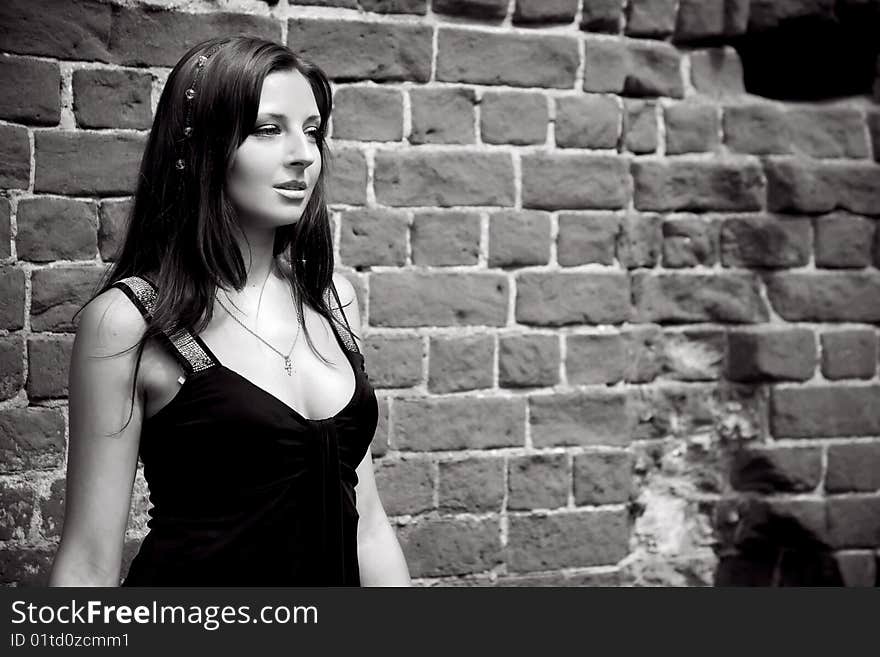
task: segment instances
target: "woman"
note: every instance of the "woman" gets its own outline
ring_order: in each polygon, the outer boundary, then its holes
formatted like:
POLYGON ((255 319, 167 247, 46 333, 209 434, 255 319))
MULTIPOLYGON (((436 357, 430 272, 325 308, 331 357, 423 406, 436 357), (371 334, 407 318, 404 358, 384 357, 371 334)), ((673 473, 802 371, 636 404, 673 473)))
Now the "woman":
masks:
POLYGON ((132 487, 139 454, 151 492, 150 529, 122 584, 126 586, 264 585, 408 585, 409 576, 404 557, 377 495, 369 447, 378 419, 377 400, 365 374, 359 339, 359 306, 351 283, 333 272, 333 254, 325 192, 325 132, 331 109, 331 90, 323 73, 282 46, 253 37, 212 39, 191 49, 172 70, 160 99, 141 166, 128 233, 117 260, 99 292, 82 310, 70 370, 70 430, 64 531, 50 578, 50 585, 114 585, 118 583, 132 487))

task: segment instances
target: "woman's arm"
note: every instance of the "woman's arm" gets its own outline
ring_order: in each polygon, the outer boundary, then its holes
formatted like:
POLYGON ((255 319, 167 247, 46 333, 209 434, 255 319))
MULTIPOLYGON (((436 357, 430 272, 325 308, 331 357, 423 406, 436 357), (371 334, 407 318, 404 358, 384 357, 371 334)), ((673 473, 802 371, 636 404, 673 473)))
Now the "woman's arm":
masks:
MULTIPOLYGON (((395 532, 387 518, 376 487, 371 454, 369 449, 357 468, 358 483, 356 487, 357 510, 359 515, 357 543, 361 583, 365 586, 410 586, 410 577, 405 559, 395 532)), ((360 340, 361 322, 356 294, 350 282, 342 275, 334 274, 334 280, 347 320, 356 334, 359 348, 363 352, 363 346, 360 340)))
POLYGON ((358 481, 356 492, 359 518, 358 531, 358 554, 361 582, 363 586, 409 586, 411 582, 406 562, 395 532, 390 524, 383 508, 376 488, 372 464, 372 456, 369 450, 357 469, 358 481))
POLYGON ((124 542, 136 469, 143 408, 143 395, 138 385, 131 397, 138 349, 125 350, 137 344, 145 330, 145 322, 139 312, 119 289, 111 289, 95 298, 82 312, 72 354, 69 377, 69 433, 64 527, 49 579, 49 586, 118 586, 124 542))

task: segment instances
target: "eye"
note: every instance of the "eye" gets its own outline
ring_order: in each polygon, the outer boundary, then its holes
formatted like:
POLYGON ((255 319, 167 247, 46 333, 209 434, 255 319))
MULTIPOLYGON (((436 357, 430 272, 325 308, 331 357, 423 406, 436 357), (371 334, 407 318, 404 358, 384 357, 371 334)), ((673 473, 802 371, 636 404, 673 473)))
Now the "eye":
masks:
POLYGON ((320 126, 313 126, 305 129, 304 131, 309 137, 315 139, 315 140, 319 139, 322 135, 322 130, 320 126))
POLYGON ((281 130, 277 125, 272 124, 268 124, 257 127, 254 131, 253 134, 260 136, 272 136, 280 134, 281 130))

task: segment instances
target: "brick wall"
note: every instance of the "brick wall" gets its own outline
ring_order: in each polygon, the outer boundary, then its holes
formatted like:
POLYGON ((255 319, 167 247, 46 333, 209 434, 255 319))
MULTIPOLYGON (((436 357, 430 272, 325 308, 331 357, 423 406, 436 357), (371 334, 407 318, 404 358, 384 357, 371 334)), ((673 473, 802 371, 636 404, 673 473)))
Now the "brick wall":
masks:
MULTIPOLYGON (((868 96, 814 104, 774 102, 744 93, 742 67, 729 39, 830 2, 719 0, 535 0, 232 0, 220 11, 208 0, 187 3, 189 13, 91 0, 5 0, 0 6, 0 511, 0 581, 10 584, 44 583, 63 518, 67 366, 73 335, 72 312, 88 297, 124 226, 134 174, 161 87, 173 63, 191 44, 220 33, 249 32, 285 42, 322 66, 334 80, 332 207, 338 265, 354 282, 361 298, 368 368, 380 394, 381 422, 373 445, 378 486, 419 584, 712 584, 718 573, 744 572, 758 583, 789 581, 749 560, 748 537, 804 555, 807 544, 826 551, 846 584, 874 584, 880 543, 880 380, 877 367, 880 312, 880 108, 868 96), (798 543, 783 529, 796 526, 818 542, 798 543)), ((137 477, 126 558, 130 558, 146 528, 147 488, 137 477)))

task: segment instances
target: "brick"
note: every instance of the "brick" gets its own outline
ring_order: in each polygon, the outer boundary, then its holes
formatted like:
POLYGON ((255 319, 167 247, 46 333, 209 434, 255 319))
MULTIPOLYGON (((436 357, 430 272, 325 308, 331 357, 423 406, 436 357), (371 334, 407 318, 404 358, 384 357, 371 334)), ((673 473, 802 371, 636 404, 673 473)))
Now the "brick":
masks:
POLYGON ((667 378, 685 381, 708 381, 720 379, 726 352, 726 336, 723 331, 712 329, 693 329, 691 330, 671 330, 665 332, 663 342, 663 375, 667 378))
POLYGON ((569 23, 573 21, 579 5, 579 0, 516 0, 515 8, 512 20, 514 24, 557 23, 569 23))
POLYGON ((410 93, 412 121, 412 131, 408 138, 412 144, 440 143, 461 144, 472 144, 476 140, 474 124, 474 106, 476 102, 473 90, 465 88, 438 88, 434 89, 413 89, 410 93))
POLYGON ((438 32, 437 43, 436 77, 438 81, 522 87, 573 88, 578 62, 577 41, 567 36, 508 34, 478 30, 440 27, 438 32))
POLYGON ((383 507, 389 515, 417 514, 433 509, 434 480, 431 462, 426 460, 403 460, 377 463, 375 469, 376 486, 382 498, 383 507))
POLYGON ((695 152, 709 152, 716 151, 720 144, 719 132, 720 128, 717 110, 715 106, 685 102, 664 106, 664 118, 666 126, 666 153, 670 155, 695 152))
POLYGON ((49 262, 55 260, 93 259, 97 251, 97 209, 95 203, 53 198, 33 198, 20 200, 17 217, 18 233, 16 240, 19 259, 39 262, 49 262))
POLYGON ((65 131, 35 133, 35 176, 34 191, 72 195, 121 195, 130 194, 134 186, 145 140, 142 135, 94 133, 65 131))
POLYGON ((31 149, 27 129, 20 127, 8 125, 0 125, 0 188, 28 189, 30 176, 30 165, 31 149))
POLYGON ((484 143, 495 144, 507 143, 515 145, 542 144, 546 142, 549 114, 546 97, 542 94, 523 92, 485 92, 480 102, 481 113, 480 120, 481 139, 484 143))
POLYGON ((761 210, 763 205, 765 191, 759 165, 750 160, 728 160, 716 161, 697 159, 676 159, 671 161, 655 160, 633 160, 631 167, 635 186, 634 191, 635 208, 642 210, 740 211, 761 210))
POLYGON ((635 154, 653 153, 657 150, 658 142, 658 136, 656 114, 656 104, 651 101, 645 101, 634 99, 625 99, 625 111, 623 117, 623 142, 626 149, 635 154))
POLYGON ((758 155, 787 154, 792 152, 792 140, 789 123, 782 107, 776 104, 767 103, 728 106, 723 108, 723 127, 725 144, 731 151, 758 155))
POLYGON ((383 209, 365 209, 345 212, 341 214, 341 222, 340 257, 343 263, 355 267, 365 267, 379 265, 404 265, 406 258, 406 236, 408 229, 408 217, 404 214, 383 209))
POLYGON ((259 37, 275 42, 281 42, 281 26, 277 19, 242 13, 215 12, 188 13, 170 10, 163 7, 140 6, 136 7, 114 7, 110 43, 113 62, 128 66, 174 66, 181 54, 205 40, 228 34, 243 34, 259 37))
POLYGON ((507 314, 508 282, 505 276, 497 274, 394 272, 371 274, 370 297, 371 313, 370 322, 375 326, 424 326, 505 325, 507 314), (419 304, 413 305, 412 299, 419 299, 419 304))
POLYGON ((413 221, 411 235, 412 261, 415 265, 449 266, 458 265, 476 265, 479 258, 480 234, 480 218, 478 214, 457 212, 426 212, 416 214, 413 221))
POLYGON ((815 272, 793 273, 773 273, 765 279, 768 299, 775 310, 787 321, 830 321, 873 322, 880 321, 880 275, 873 272, 815 272))
POLYGON ((62 532, 64 518, 64 514, 66 483, 65 478, 53 480, 50 486, 48 497, 40 497, 38 500, 42 518, 42 535, 48 538, 60 537, 62 532))
POLYGON ((0 411, 0 475, 29 470, 60 468, 63 460, 64 444, 64 419, 59 409, 29 407, 27 408, 10 408, 0 411))
POLYGON ((584 40, 585 48, 585 64, 583 90, 587 92, 602 92, 619 93, 623 91, 629 68, 629 56, 623 42, 618 39, 605 39, 586 36, 584 40))
POLYGON ((621 3, 616 0, 591 0, 582 4, 582 15, 580 29, 589 32, 610 33, 619 34, 623 16, 623 8, 621 3))
POLYGON ((597 95, 582 97, 562 97, 556 99, 555 139, 557 147, 566 148, 612 149, 616 147, 620 136, 621 110, 619 103, 614 97, 597 95))
POLYGON ((505 211, 491 214, 489 220, 489 242, 488 263, 489 267, 520 267, 534 265, 546 265, 550 259, 551 226, 550 215, 544 212, 524 210, 520 211, 505 211))
POLYGON ((73 335, 47 338, 28 338, 28 366, 29 374, 27 384, 27 391, 30 399, 61 397, 66 397, 68 393, 68 371, 73 345, 73 335))
POLYGON ((0 400, 8 399, 17 395, 24 383, 24 341, 20 335, 8 335, 0 337, 0 400))
POLYGON ((743 34, 747 31, 749 14, 749 0, 679 0, 678 18, 674 37, 677 42, 694 41, 723 37, 728 39, 743 34))
POLYGON ((691 81, 698 93, 714 99, 722 99, 741 96, 745 94, 744 75, 742 64, 738 53, 732 46, 722 46, 692 51, 690 57, 691 81))
POLYGON ((733 331, 728 334, 728 356, 726 366, 726 376, 732 380, 746 382, 768 380, 806 380, 812 377, 816 368, 817 354, 814 334, 810 329, 791 329, 761 328, 748 331, 733 331))
POLYGON ((32 274, 31 328, 35 331, 74 332, 76 327, 73 316, 92 296, 96 292, 100 279, 104 272, 102 267, 86 267, 63 266, 46 269, 34 270, 32 274))
POLYGON ((5 198, 0 198, 0 259, 4 259, 11 256, 11 239, 12 235, 11 226, 11 206, 9 200, 5 198))
POLYGON ((502 561, 499 522, 498 518, 486 519, 463 518, 459 519, 429 519, 400 527, 397 532, 412 577, 441 576, 482 572, 491 569, 502 561))
POLYGON ((443 512, 497 512, 501 510, 504 497, 504 458, 489 457, 479 457, 439 463, 439 509, 443 512))
POLYGON ((622 380, 627 366, 625 345, 619 333, 596 333, 592 334, 571 334, 566 337, 566 370, 569 383, 574 385, 595 384, 611 384, 622 380))
POLYGON ((523 335, 501 336, 499 340, 499 386, 504 387, 539 387, 555 385, 559 379, 559 367, 560 353, 558 337, 551 335, 536 334, 534 335, 523 335))
POLYGON ((374 12, 392 14, 414 14, 425 15, 427 10, 427 0, 359 0, 354 4, 359 4, 361 9, 374 12))
POLYGON ((624 347, 625 381, 632 383, 646 383, 652 381, 661 373, 663 365, 663 334, 660 326, 651 324, 629 326, 622 329, 621 336, 624 347))
POLYGON ((768 311, 760 295, 757 277, 751 274, 696 274, 672 272, 664 273, 636 272, 632 277, 633 297, 637 321, 664 322, 690 322, 707 321, 729 323, 757 323, 767 321, 768 311))
POLYGON ((699 265, 712 266, 717 260, 720 247, 720 232, 718 223, 702 215, 668 215, 662 224, 663 242, 663 266, 669 268, 692 267, 699 265))
POLYGON ((867 550, 863 551, 845 551, 834 554, 845 586, 850 587, 877 587, 877 558, 873 552, 867 550))
POLYGON ((454 15, 477 19, 497 19, 504 18, 507 14, 508 2, 504 0, 433 0, 432 9, 435 13, 454 15))
POLYGON ((820 448, 789 448, 773 447, 771 448, 751 448, 738 450, 735 454, 731 468, 731 484, 735 490, 768 494, 776 492, 808 492, 816 489, 822 476, 822 456, 820 448))
POLYGON ((29 0, 9 0, 0 4, 0 23, 4 28, 0 34, 0 50, 14 53, 40 55, 62 59, 111 61, 109 50, 112 5, 92 0, 50 0, 37 4, 29 0))
POLYGON ((802 17, 821 18, 829 19, 833 18, 835 0, 751 0, 748 27, 749 32, 761 32, 779 28, 781 24, 790 19, 802 17))
POLYGON ((532 440, 535 447, 576 446, 591 445, 624 446, 630 442, 630 420, 627 396, 622 391, 598 389, 590 392, 561 393, 546 395, 533 395, 529 397, 530 419, 532 440))
POLYGON ((684 94, 683 78, 681 72, 681 55, 673 46, 665 42, 631 40, 626 43, 629 58, 628 71, 624 82, 623 93, 628 96, 649 97, 663 97, 682 98, 684 94))
POLYGON ((560 213, 558 218, 557 259, 561 266, 574 266, 591 263, 610 265, 614 264, 617 239, 620 229, 620 216, 610 213, 592 214, 570 213, 560 213))
POLYGON ((60 95, 61 83, 59 65, 55 63, 25 58, 2 56, 0 60, 0 77, 10 89, 14 89, 15 93, 4 94, 0 101, 0 118, 19 123, 31 125, 51 126, 57 125, 60 119, 60 95))
POLYGON ((574 500, 576 505, 595 505, 621 503, 626 503, 633 493, 633 460, 631 455, 625 452, 595 452, 575 455, 573 465, 574 500))
POLYGON ((495 583, 495 587, 619 587, 624 585, 620 571, 570 573, 563 571, 548 573, 538 573, 523 575, 516 575, 499 577, 495 583))
POLYGON ((428 82, 431 72, 432 44, 432 26, 423 25, 309 18, 297 18, 288 20, 287 45, 304 57, 318 64, 327 75, 337 81, 371 79, 377 81, 403 81, 428 82))
POLYGON ((458 337, 432 337, 430 341, 428 383, 428 390, 434 393, 444 393, 492 387, 494 365, 494 340, 492 336, 484 335, 458 337))
POLYGON ((31 520, 33 516, 34 494, 32 487, 26 484, 17 484, 13 482, 0 480, 0 506, 3 510, 0 514, 0 540, 7 541, 13 540, 20 541, 25 541, 30 531, 31 520))
POLYGON ((546 570, 558 568, 582 567, 615 564, 625 557, 629 550, 629 522, 626 512, 621 510, 586 510, 545 515, 512 516, 509 522, 508 547, 508 569, 515 572, 546 570))
MULTIPOLYGON (((336 7, 352 9, 357 9, 359 3, 364 4, 370 0, 363 1, 359 0, 289 0, 289 4, 296 5, 314 5, 324 7, 336 7)), ((388 0, 372 0, 375 2, 386 4, 388 0)))
POLYGON ((508 484, 509 492, 507 506, 508 510, 554 509, 567 506, 570 483, 570 478, 567 454, 539 454, 511 458, 508 465, 508 484))
MULTIPOLYGON (((55 546, 47 547, 21 546, 13 545, 5 548, 0 554, 0 584, 9 585, 14 584, 20 587, 36 587, 43 588, 48 586, 49 577, 57 550, 55 546)), ((0 24, 2 24, 2 17, 0 17, 0 24)))
POLYGON ((674 31, 676 15, 676 0, 633 0, 626 6, 626 23, 625 34, 634 37, 649 37, 662 38, 670 35, 674 31))
POLYGON ((854 108, 826 108, 790 109, 784 114, 792 136, 793 154, 819 158, 866 158, 870 155, 862 114, 854 108))
POLYGON ((767 205, 769 210, 785 212, 823 213, 839 208, 858 214, 880 214, 880 167, 873 164, 823 163, 816 160, 769 157, 763 161, 767 182, 767 205))
POLYGON ((394 448, 406 451, 424 451, 478 449, 525 446, 525 400, 517 398, 475 398, 453 397, 446 398, 396 399, 392 408, 393 435, 391 444, 394 448))
POLYGON ((816 249, 815 264, 820 267, 839 268, 854 267, 858 268, 869 266, 872 261, 872 248, 875 232, 875 223, 867 218, 838 212, 816 218, 815 226, 816 232, 816 249))
POLYGON ((779 268, 804 266, 809 262, 811 254, 811 227, 809 218, 792 218, 761 214, 727 218, 722 222, 720 232, 721 260, 725 267, 746 267, 779 268))
POLYGON ((131 71, 94 69, 81 69, 73 72, 73 108, 78 126, 88 128, 114 128, 148 129, 152 121, 151 98, 152 76, 131 71))
POLYGON ((561 326, 569 324, 593 324, 620 323, 629 319, 630 313, 629 287, 627 277, 621 272, 559 273, 553 272, 520 273, 516 279, 516 321, 525 324, 552 326, 561 326))
POLYGON ((10 265, 0 266, 0 328, 15 330, 23 328, 24 324, 25 292, 25 274, 23 270, 10 265))
POLYGON ((825 489, 827 493, 870 492, 880 489, 880 442, 833 445, 828 447, 828 462, 825 483, 825 489))
POLYGON ((522 176, 522 207, 548 210, 567 209, 622 209, 629 201, 627 163, 624 158, 610 155, 576 154, 572 153, 556 154, 535 153, 521 156, 522 176))
POLYGON ((873 378, 877 368, 878 347, 876 333, 871 329, 841 329, 822 333, 821 337, 822 357, 822 373, 825 378, 833 380, 848 378, 861 378, 868 379, 873 378))
POLYGON ((325 163, 325 167, 328 171, 327 186, 329 203, 343 203, 353 205, 366 205, 367 166, 363 152, 353 149, 336 149, 329 162, 325 163))
POLYGON ((880 433, 880 386, 815 385, 806 387, 777 387, 772 390, 771 401, 771 425, 774 438, 802 438, 848 436, 871 436, 880 433))
POLYGON ((112 200, 100 202, 98 229, 97 235, 99 252, 102 260, 107 261, 114 261, 122 248, 133 203, 128 199, 123 200, 112 200))
POLYGON ((630 269, 640 267, 652 267, 658 263, 662 246, 662 217, 656 214, 631 212, 621 217, 621 229, 617 236, 617 243, 616 248, 618 260, 622 266, 630 269))
POLYGON ((833 547, 840 548, 875 548, 880 542, 880 495, 836 498, 832 497, 828 499, 828 516, 830 540, 833 547))
POLYGON ((514 205, 514 178, 513 165, 510 154, 454 151, 424 152, 420 151, 410 152, 376 152, 374 182, 377 201, 382 204, 396 206, 447 206, 470 205, 509 206, 514 205))
POLYGON ((403 100, 401 92, 395 89, 387 89, 376 87, 347 86, 338 88, 334 94, 333 125, 333 138, 366 141, 400 141, 403 136, 403 100))
POLYGON ((415 336, 396 336, 372 335, 367 337, 365 344, 365 357, 370 366, 370 378, 373 385, 380 388, 409 387, 419 384, 422 380, 422 353, 423 349, 421 337, 415 336))

